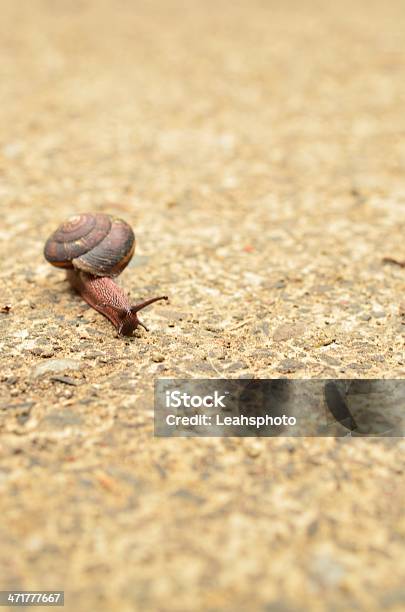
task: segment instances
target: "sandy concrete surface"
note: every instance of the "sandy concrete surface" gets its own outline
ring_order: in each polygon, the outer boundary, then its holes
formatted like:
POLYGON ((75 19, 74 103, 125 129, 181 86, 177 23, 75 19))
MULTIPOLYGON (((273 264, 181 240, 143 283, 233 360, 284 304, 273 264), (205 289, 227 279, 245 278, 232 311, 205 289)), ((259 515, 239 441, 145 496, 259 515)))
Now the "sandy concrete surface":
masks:
POLYGON ((0 176, 1 236, 0 392, 0 589, 65 589, 67 610, 234 611, 292 612, 299 610, 404 610, 403 440, 399 439, 153 439, 153 382, 156 377, 404 377, 404 269, 382 258, 404 259, 405 11, 403 1, 327 1, 204 0, 0 0, 0 176), (50 267, 41 257, 44 240, 64 218, 78 211, 113 212, 133 224, 138 240, 137 255, 120 280, 135 299, 167 292, 171 301, 143 311, 150 333, 140 330, 132 340, 118 339, 111 324, 69 291, 63 272, 50 267))

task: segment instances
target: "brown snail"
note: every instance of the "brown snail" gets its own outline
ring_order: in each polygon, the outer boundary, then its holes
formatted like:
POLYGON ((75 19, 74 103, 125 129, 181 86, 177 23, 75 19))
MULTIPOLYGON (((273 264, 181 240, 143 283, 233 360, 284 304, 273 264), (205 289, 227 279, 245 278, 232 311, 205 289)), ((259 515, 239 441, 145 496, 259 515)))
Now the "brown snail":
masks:
POLYGON ((67 276, 71 284, 87 303, 108 318, 116 328, 120 335, 129 336, 140 325, 147 330, 136 314, 145 307, 159 300, 168 300, 167 296, 155 297, 135 305, 131 304, 128 297, 113 279, 125 268, 133 256, 135 248, 135 238, 132 228, 124 221, 109 215, 100 213, 95 214, 86 213, 73 216, 59 226, 46 242, 43 255, 52 265, 67 269, 67 276))

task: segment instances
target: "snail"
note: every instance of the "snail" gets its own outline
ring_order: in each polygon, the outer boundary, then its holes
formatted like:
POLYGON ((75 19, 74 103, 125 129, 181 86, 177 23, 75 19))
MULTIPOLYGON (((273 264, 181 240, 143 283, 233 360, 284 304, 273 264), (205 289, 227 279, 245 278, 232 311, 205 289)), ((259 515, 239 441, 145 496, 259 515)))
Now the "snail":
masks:
POLYGON ((167 296, 154 297, 135 305, 131 304, 128 297, 116 283, 113 278, 121 273, 133 256, 135 248, 135 238, 132 228, 124 221, 113 216, 100 213, 95 214, 86 213, 73 216, 60 225, 47 241, 44 248, 44 255, 47 261, 57 267, 67 269, 67 277, 71 285, 87 303, 110 320, 120 335, 129 336, 139 325, 147 330, 146 326, 138 319, 137 312, 158 300, 168 300, 167 296))

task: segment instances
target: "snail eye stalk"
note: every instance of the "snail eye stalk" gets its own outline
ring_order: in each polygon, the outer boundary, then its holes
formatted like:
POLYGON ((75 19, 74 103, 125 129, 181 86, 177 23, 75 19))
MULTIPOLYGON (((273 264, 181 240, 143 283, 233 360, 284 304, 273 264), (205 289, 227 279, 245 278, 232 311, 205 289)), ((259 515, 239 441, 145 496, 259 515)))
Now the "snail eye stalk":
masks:
POLYGON ((147 306, 157 301, 162 300, 168 300, 168 296, 161 296, 159 297, 151 298, 131 307, 131 313, 136 313, 138 312, 147 306))

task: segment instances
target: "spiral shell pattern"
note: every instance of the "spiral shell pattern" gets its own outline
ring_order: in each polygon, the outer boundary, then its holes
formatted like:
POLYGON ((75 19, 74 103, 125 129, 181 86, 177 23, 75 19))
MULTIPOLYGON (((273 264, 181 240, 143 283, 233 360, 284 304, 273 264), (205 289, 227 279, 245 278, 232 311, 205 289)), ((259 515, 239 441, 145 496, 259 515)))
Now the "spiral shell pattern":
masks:
POLYGON ((133 255, 135 247, 135 237, 131 227, 123 220, 101 213, 95 214, 85 213, 71 217, 59 226, 46 242, 44 250, 44 256, 52 265, 63 268, 72 268, 82 270, 96 276, 116 276, 126 267, 133 255))

